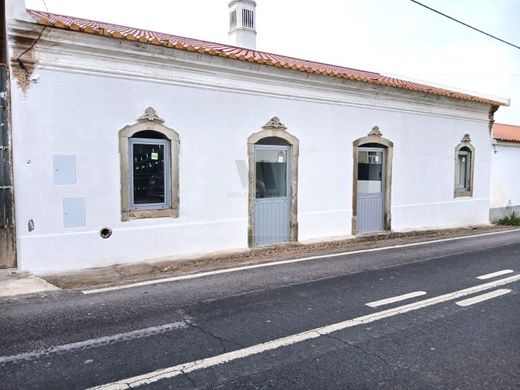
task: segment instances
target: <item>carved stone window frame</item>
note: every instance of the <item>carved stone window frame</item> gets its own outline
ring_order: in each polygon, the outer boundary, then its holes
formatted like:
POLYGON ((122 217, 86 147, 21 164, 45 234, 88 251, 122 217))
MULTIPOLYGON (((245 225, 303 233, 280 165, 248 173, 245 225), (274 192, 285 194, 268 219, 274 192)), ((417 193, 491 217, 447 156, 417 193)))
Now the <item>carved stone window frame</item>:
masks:
POLYGON ((248 180, 249 184, 248 207, 248 245, 250 248, 254 247, 254 241, 255 234, 254 227, 255 223, 254 218, 256 182, 256 169, 254 157, 255 144, 263 139, 273 137, 283 139, 290 147, 290 154, 291 158, 290 171, 291 177, 290 186, 291 190, 290 209, 290 223, 289 242, 298 242, 298 225, 297 210, 298 188, 298 169, 299 147, 299 140, 293 135, 288 132, 286 126, 275 116, 263 126, 261 130, 253 134, 248 137, 248 153, 249 175, 248 180))
POLYGON ((470 134, 465 134, 461 140, 461 142, 455 147, 454 160, 454 198, 463 197, 473 197, 474 180, 475 160, 475 148, 471 143, 471 139, 470 134), (462 148, 467 148, 470 152, 470 157, 469 161, 470 165, 469 174, 469 184, 467 190, 462 190, 457 188, 457 179, 456 181, 457 174, 456 172, 459 153, 462 148))
POLYGON ((386 150, 385 173, 385 179, 384 184, 385 188, 384 203, 384 230, 391 231, 391 201, 392 179, 392 172, 393 150, 394 146, 392 141, 384 138, 378 126, 374 126, 367 136, 357 139, 353 141, 353 179, 352 202, 352 207, 353 211, 352 216, 352 235, 356 235, 358 233, 357 224, 357 218, 358 212, 357 207, 358 179, 358 156, 359 148, 368 144, 373 144, 386 150))
POLYGON ((143 115, 138 118, 136 123, 132 125, 128 125, 119 131, 120 176, 121 184, 121 221, 128 221, 134 219, 169 217, 179 217, 179 149, 180 141, 178 133, 172 129, 163 125, 164 120, 158 116, 152 107, 148 107, 143 115), (162 209, 134 210, 130 210, 130 172, 129 149, 129 141, 132 136, 140 131, 152 131, 160 134, 166 139, 170 141, 170 171, 171 195, 170 193, 171 204, 169 208, 162 209))

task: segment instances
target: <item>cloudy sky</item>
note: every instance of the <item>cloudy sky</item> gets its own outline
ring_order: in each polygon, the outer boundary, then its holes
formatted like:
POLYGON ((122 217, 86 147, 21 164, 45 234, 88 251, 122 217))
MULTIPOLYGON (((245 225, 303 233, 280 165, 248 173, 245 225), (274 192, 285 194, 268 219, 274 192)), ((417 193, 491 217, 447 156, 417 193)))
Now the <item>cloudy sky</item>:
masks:
MULTIPOLYGON (((520 125, 520 50, 497 41, 425 9, 408 0, 328 0, 314 1, 292 0, 257 0, 257 48, 264 51, 373 71, 467 91, 486 96, 511 98, 511 106, 501 108, 496 115, 496 121, 520 125)), ((48 11, 131 26, 213 41, 228 43, 228 0, 73 0, 45 0, 48 11)), ((520 47, 520 0, 421 0, 422 3, 514 44, 520 47)), ((44 0, 25 0, 28 8, 46 10, 44 0)))

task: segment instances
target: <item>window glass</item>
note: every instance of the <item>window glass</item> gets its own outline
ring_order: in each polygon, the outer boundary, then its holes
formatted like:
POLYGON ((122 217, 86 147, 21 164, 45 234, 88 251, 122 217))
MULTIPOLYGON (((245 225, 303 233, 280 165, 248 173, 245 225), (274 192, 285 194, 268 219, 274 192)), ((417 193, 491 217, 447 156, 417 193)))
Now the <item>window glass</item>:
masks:
POLYGON ((164 157, 169 155, 168 146, 166 141, 151 142, 151 140, 143 140, 131 139, 132 177, 132 182, 133 206, 137 208, 144 205, 153 205, 169 207, 167 204, 168 171, 168 160, 164 157))
POLYGON ((383 160, 384 156, 382 151, 358 151, 358 193, 382 193, 383 187, 382 188, 383 168, 383 160))
POLYGON ((268 198, 283 197, 287 196, 287 150, 264 150, 258 149, 255 151, 256 167, 256 198, 268 198))
POLYGON ((178 133, 162 124, 163 122, 152 107, 148 107, 135 124, 125 127, 119 131, 119 142, 121 194, 121 220, 126 221, 145 218, 179 217, 179 137, 178 133))
POLYGON ((456 164, 456 173, 455 171, 456 176, 455 180, 457 189, 462 190, 469 190, 469 185, 470 163, 470 152, 462 149, 458 152, 456 164))

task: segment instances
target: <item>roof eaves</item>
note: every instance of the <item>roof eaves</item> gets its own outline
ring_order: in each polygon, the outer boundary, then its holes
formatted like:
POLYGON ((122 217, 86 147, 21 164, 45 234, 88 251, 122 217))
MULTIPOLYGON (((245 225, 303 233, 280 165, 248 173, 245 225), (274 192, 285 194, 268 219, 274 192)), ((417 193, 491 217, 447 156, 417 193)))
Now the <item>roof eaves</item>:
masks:
POLYGON ((282 68, 340 78, 418 92, 497 106, 508 105, 502 101, 495 100, 427 85, 386 76, 377 73, 326 64, 279 55, 183 37, 152 31, 144 30, 112 24, 28 9, 27 11, 37 24, 62 29, 99 35, 117 39, 122 39, 194 52, 238 60, 252 62, 282 68))

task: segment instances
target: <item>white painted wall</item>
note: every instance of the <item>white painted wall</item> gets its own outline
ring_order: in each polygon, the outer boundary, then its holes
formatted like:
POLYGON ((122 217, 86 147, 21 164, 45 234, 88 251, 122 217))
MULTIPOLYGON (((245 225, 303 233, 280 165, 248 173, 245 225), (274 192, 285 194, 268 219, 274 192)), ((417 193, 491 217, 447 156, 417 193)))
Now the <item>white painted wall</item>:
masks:
POLYGON ((247 190, 243 167, 247 166, 247 137, 276 115, 300 141, 298 216, 300 242, 351 235, 352 201, 353 141, 366 135, 377 124, 386 138, 394 142, 392 209, 392 228, 397 231, 488 223, 490 146, 488 135, 487 106, 372 86, 275 68, 80 34, 51 30, 49 36, 39 44, 37 78, 25 93, 13 82, 13 136, 19 268, 41 273, 100 266, 118 263, 247 248, 247 190), (148 106, 153 106, 168 126, 180 134, 180 217, 121 221, 118 131, 136 120, 148 106), (474 195, 470 198, 454 198, 454 149, 465 133, 470 133, 476 152, 474 195), (52 159, 55 154, 75 155, 77 160, 77 184, 60 186, 53 185, 52 159), (62 199, 77 197, 86 199, 86 227, 68 229, 63 227, 62 199), (113 236, 106 240, 100 239, 99 230, 105 227, 113 228, 113 236), (32 218, 36 230, 29 232, 26 225, 32 218))
POLYGON ((520 175, 517 173, 520 166, 520 144, 500 142, 495 142, 493 148, 493 152, 491 156, 491 209, 510 207, 520 209, 520 175))

